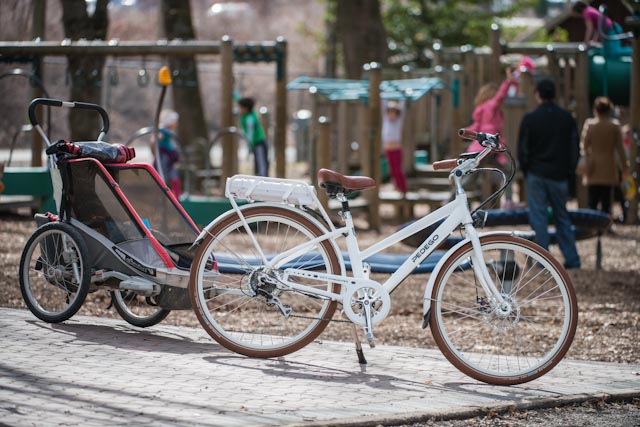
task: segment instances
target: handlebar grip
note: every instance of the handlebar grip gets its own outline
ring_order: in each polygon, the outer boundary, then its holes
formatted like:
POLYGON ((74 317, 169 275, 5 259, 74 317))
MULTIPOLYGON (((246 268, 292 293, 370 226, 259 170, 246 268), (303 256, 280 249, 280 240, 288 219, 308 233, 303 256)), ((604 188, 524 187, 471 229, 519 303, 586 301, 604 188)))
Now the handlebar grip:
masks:
POLYGON ((500 145, 500 138, 499 134, 492 134, 481 132, 477 132, 466 129, 459 129, 458 133, 460 137, 470 140, 475 140, 479 142, 483 147, 489 147, 493 149, 497 149, 500 145))
POLYGON ((458 166, 458 159, 449 159, 445 160, 439 161, 433 163, 433 166, 432 164, 434 170, 439 170, 452 169, 458 166))
POLYGON ((28 113, 30 122, 34 126, 38 125, 37 118, 35 112, 36 107, 39 105, 45 105, 57 107, 62 107, 62 106, 93 110, 99 113, 103 122, 102 132, 106 134, 109 128, 109 118, 107 112, 100 106, 96 104, 81 102, 65 102, 61 100, 45 98, 37 98, 32 100, 29 106, 28 113))
POLYGON ((37 98, 32 100, 29 106, 28 110, 28 114, 31 124, 34 126, 38 125, 37 118, 35 112, 35 108, 39 105, 46 105, 59 107, 63 105, 63 101, 54 99, 42 98, 37 98))
POLYGON ((465 139, 472 140, 476 140, 478 136, 477 132, 461 128, 458 132, 459 136, 465 139))

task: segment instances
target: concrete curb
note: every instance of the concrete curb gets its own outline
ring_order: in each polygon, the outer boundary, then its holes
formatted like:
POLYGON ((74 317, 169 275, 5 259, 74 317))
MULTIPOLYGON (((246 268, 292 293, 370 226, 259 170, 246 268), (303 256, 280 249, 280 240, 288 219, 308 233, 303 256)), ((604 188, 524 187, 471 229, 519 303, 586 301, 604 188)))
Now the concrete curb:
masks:
POLYGON ((485 416, 490 413, 503 414, 510 412, 556 408, 585 403, 592 400, 601 400, 605 402, 630 401, 636 398, 640 398, 640 391, 631 391, 604 395, 599 398, 589 395, 566 396, 559 398, 542 399, 538 401, 515 403, 497 406, 456 410, 439 413, 420 413, 383 417, 385 418, 371 417, 364 419, 346 419, 338 421, 327 422, 299 423, 289 424, 283 427, 372 427, 383 425, 408 425, 432 420, 441 421, 462 420, 485 416))

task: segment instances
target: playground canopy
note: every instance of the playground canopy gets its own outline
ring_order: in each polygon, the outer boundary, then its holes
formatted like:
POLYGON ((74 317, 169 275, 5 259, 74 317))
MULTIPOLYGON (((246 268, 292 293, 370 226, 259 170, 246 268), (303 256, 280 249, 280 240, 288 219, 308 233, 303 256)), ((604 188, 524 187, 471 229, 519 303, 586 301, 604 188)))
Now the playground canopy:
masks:
MULTIPOLYGON (((359 100, 366 103, 369 95, 369 80, 354 80, 323 78, 316 78, 301 76, 290 82, 287 86, 287 90, 307 90, 313 93, 320 94, 330 101, 355 101, 359 100)), ((393 80, 382 81, 380 85, 380 95, 382 99, 416 101, 431 91, 437 89, 446 89, 447 87, 443 81, 439 78, 433 77, 422 77, 424 78, 393 80)))

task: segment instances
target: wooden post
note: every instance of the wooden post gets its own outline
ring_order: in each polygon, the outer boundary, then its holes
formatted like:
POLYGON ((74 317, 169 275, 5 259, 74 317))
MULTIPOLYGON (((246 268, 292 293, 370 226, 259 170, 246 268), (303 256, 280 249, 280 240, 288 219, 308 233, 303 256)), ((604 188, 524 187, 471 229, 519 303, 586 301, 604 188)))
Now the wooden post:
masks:
MULTIPOLYGON (((312 171, 312 179, 317 188, 317 171, 322 168, 330 168, 331 164, 331 122, 329 118, 324 116, 318 117, 318 136, 316 139, 315 150, 316 166, 316 170, 312 171)), ((318 196, 325 210, 328 211, 328 198, 326 192, 322 191, 318 191, 318 196)))
POLYGON ((525 95, 520 95, 513 97, 507 97, 503 103, 504 117, 504 124, 503 141, 508 147, 514 157, 517 158, 517 141, 520 123, 524 114, 527 101, 525 95))
POLYGON ((463 73, 461 73, 462 68, 457 63, 452 66, 451 94, 452 100, 452 110, 450 131, 451 139, 450 153, 451 157, 456 157, 461 153, 465 151, 464 143, 457 133, 459 129, 465 126, 461 118, 462 85, 463 73))
MULTIPOLYGON (((369 130, 368 147, 364 147, 370 151, 368 175, 374 179, 378 185, 382 182, 380 159, 381 155, 381 108, 380 87, 382 71, 380 64, 375 62, 367 64, 369 85, 368 101, 369 123, 369 130)), ((381 226, 379 207, 380 207, 379 194, 379 186, 366 192, 369 201, 370 219, 370 227, 374 230, 379 231, 381 226)))
MULTIPOLYGON (((580 44, 578 52, 576 56, 576 70, 574 78, 575 110, 576 121, 578 129, 578 135, 580 135, 582 127, 585 121, 589 116, 590 109, 589 98, 589 59, 587 50, 585 45, 580 44)), ((579 207, 583 208, 588 205, 588 197, 587 188, 582 183, 580 179, 576 179, 576 190, 579 207)))
MULTIPOLYGON (((221 97, 220 126, 224 128, 233 126, 233 42, 231 37, 224 35, 221 40, 221 97)), ((232 176, 238 172, 238 144, 236 139, 231 135, 222 136, 222 167, 220 183, 221 189, 225 188, 227 178, 232 176)))
POLYGON ((311 95, 311 116, 308 124, 309 128, 308 132, 310 137, 309 142, 309 147, 306 148, 306 156, 304 160, 308 162, 311 169, 315 168, 315 152, 313 152, 313 144, 315 144, 315 139, 317 135, 317 124, 316 122, 318 117, 322 116, 320 109, 320 103, 319 94, 317 94, 317 88, 315 87, 308 88, 311 95))
POLYGON ((441 65, 442 58, 441 57, 442 52, 441 51, 442 47, 441 42, 437 41, 432 44, 432 51, 433 57, 431 66, 434 68, 441 65))
POLYGON ((574 90, 576 106, 576 119, 580 130, 584 122, 589 117, 590 109, 591 111, 589 100, 589 58, 586 46, 581 44, 579 47, 579 51, 576 56, 576 70, 574 78, 574 90))
MULTIPOLYGON (((46 4, 46 0, 34 0, 32 4, 33 9, 32 18, 32 36, 34 40, 44 40, 45 36, 46 4)), ((38 132, 34 129, 32 133, 31 158, 31 166, 42 166, 42 154, 44 145, 44 141, 38 132)), ((42 68, 43 64, 41 56, 35 56, 33 62, 33 70, 34 74, 40 81, 44 81, 42 68)), ((31 85, 31 99, 42 97, 44 92, 36 85, 31 85)), ((47 123, 43 122, 42 108, 39 108, 36 112, 37 119, 46 133, 50 130, 46 128, 47 123)))
MULTIPOLYGON (((554 81, 556 85, 558 90, 558 94, 566 92, 566 88, 561 92, 561 77, 558 64, 558 58, 555 52, 554 48, 552 44, 547 44, 547 54, 548 66, 552 81, 554 81)), ((561 107, 567 108, 566 103, 562 102, 564 100, 559 95, 556 100, 561 107)))
POLYGON ((461 107, 461 116, 464 123, 466 124, 470 123, 474 106, 473 104, 474 98, 477 88, 475 84, 476 75, 476 71, 473 48, 467 45, 468 46, 463 46, 463 68, 464 72, 461 81, 460 97, 461 107))
POLYGON ((491 28, 490 40, 491 46, 491 52, 489 68, 489 79, 491 82, 500 83, 501 78, 501 74, 500 69, 501 69, 500 58, 502 54, 502 47, 500 39, 501 33, 499 25, 495 23, 491 23, 491 28))
POLYGON ((563 80, 564 92, 562 95, 564 99, 564 104, 566 108, 569 108, 571 103, 572 91, 573 87, 572 86, 572 74, 573 74, 570 57, 565 54, 564 61, 564 67, 563 80))
POLYGON ((276 94, 274 143, 276 170, 276 177, 286 178, 286 132, 287 110, 287 93, 286 89, 287 75, 287 41, 282 37, 278 37, 276 40, 280 58, 277 62, 277 75, 276 94))
MULTIPOLYGON (((638 9, 639 5, 636 2, 636 10, 634 15, 627 18, 625 22, 634 29, 634 36, 632 40, 632 54, 630 100, 630 127, 632 134, 630 149, 630 153, 631 173, 638 184, 640 181, 640 164, 638 161, 638 138, 640 134, 640 12, 638 9)), ((638 205, 640 200, 640 196, 637 191, 635 197, 630 201, 627 216, 627 224, 635 224, 638 222, 638 205)))
POLYGON ((352 124, 352 109, 347 101, 343 101, 338 104, 337 121, 337 149, 335 153, 337 158, 337 170, 344 174, 349 174, 349 161, 351 153, 349 134, 349 129, 352 124))
POLYGON ((402 140, 403 158, 403 169, 407 175, 412 175, 415 168, 416 135, 415 122, 415 109, 410 101, 406 99, 401 119, 403 120, 402 140))
POLYGON ((428 109, 427 104, 427 100, 428 96, 423 96, 414 103, 413 107, 415 119, 415 124, 416 134, 420 136, 417 143, 424 144, 425 140, 425 135, 428 131, 429 124, 427 118, 428 116, 427 111, 428 109))
POLYGON ((479 90, 479 88, 490 81, 489 76, 488 68, 489 55, 487 55, 486 51, 480 51, 476 50, 477 53, 476 56, 477 89, 479 90))
POLYGON ((370 127, 369 123, 370 119, 368 109, 368 104, 358 104, 358 141, 359 147, 358 151, 359 155, 359 161, 362 172, 366 177, 371 175, 370 165, 371 161, 370 159, 372 155, 369 146, 370 146, 369 139, 370 133, 369 131, 370 127))
MULTIPOLYGON (((450 137, 452 125, 451 121, 452 117, 453 99, 451 90, 443 90, 437 89, 436 93, 439 97, 439 102, 437 108, 438 134, 437 139, 439 142, 442 153, 440 154, 443 156, 448 155, 451 149, 450 137)), ((451 73, 445 72, 444 67, 439 67, 436 71, 435 76, 441 79, 448 88, 451 88, 452 78, 451 73)))
POLYGON ((535 104, 535 88, 533 82, 533 78, 530 72, 526 71, 520 73, 520 84, 521 92, 526 98, 525 106, 525 110, 528 111, 534 108, 535 104))
POLYGON ((258 118, 262 127, 264 130, 267 141, 270 140, 270 134, 269 132, 271 128, 271 114, 266 106, 261 106, 258 111, 258 118))
POLYGON ((440 160, 439 145, 440 122, 439 111, 441 103, 441 93, 438 91, 433 91, 431 95, 430 119, 431 125, 430 152, 429 154, 431 163, 440 160))

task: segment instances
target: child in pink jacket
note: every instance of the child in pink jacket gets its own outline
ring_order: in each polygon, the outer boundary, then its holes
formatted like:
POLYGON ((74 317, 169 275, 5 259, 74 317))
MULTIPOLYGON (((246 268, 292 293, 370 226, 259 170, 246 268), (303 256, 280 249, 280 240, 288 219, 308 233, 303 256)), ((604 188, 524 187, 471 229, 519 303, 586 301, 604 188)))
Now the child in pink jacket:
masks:
MULTIPOLYGON (((493 134, 503 134, 503 114, 500 107, 508 93, 511 86, 518 85, 509 67, 506 71, 506 78, 496 90, 496 84, 490 83, 485 85, 480 88, 474 100, 475 108, 472 116, 474 122, 467 128, 470 130, 493 134)), ((504 207, 508 209, 514 207, 512 200, 512 191, 510 185, 506 190, 504 207)), ((475 152, 482 151, 484 147, 476 141, 473 141, 466 150, 469 152, 475 152)), ((496 159, 500 165, 504 165, 507 161, 503 155, 498 155, 496 159)))
MULTIPOLYGON (((493 134, 498 133, 502 134, 504 121, 502 112, 500 108, 509 90, 510 86, 517 84, 512 74, 511 69, 506 69, 506 78, 496 90, 496 84, 490 83, 482 86, 479 90, 474 100, 475 108, 472 115, 473 123, 467 127, 470 130, 493 134)), ((477 152, 482 150, 483 148, 477 141, 473 141, 469 146, 467 152, 477 152)), ((501 159, 501 165, 505 160, 501 159)))

